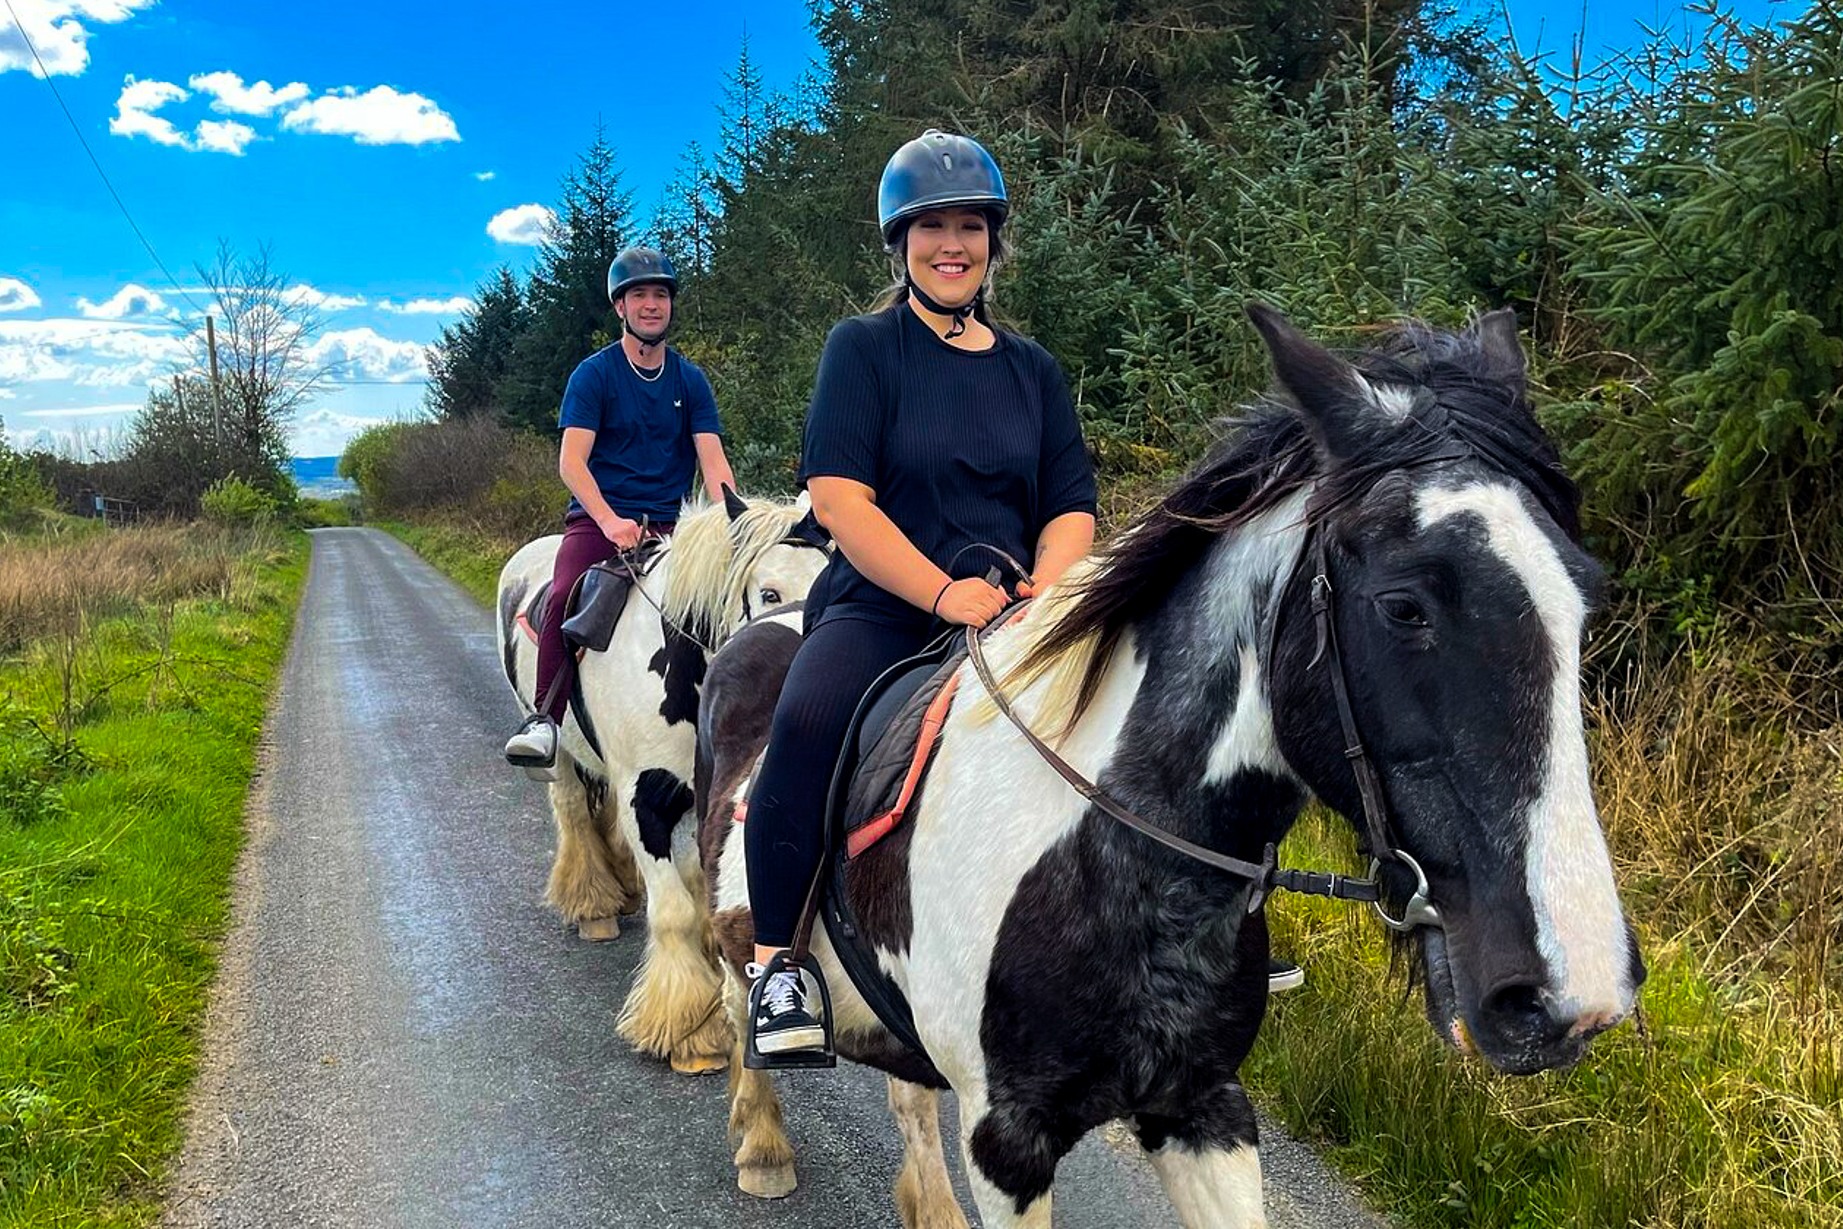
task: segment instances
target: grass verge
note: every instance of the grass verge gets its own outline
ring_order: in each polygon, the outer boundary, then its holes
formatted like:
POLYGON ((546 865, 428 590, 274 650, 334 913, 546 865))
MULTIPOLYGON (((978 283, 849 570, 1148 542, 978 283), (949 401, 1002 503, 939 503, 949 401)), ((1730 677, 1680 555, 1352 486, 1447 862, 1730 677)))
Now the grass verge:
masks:
MULTIPOLYGON (((220 531, 195 526, 142 531, 139 545, 173 566, 152 569, 146 587, 115 587, 93 607, 77 605, 17 646, 0 665, 0 1053, 0 1226, 143 1225, 155 1218, 162 1168, 178 1146, 184 1098, 195 1071, 199 1026, 227 916, 229 879, 241 844, 244 801, 272 681, 285 652, 309 551, 303 535, 220 531), (190 589, 168 583, 180 569, 194 567, 190 589)), ((8 551, 31 550, 46 585, 83 589, 95 545, 86 537, 60 542, 8 543, 8 551)), ((110 535, 109 550, 121 550, 127 531, 110 535)))

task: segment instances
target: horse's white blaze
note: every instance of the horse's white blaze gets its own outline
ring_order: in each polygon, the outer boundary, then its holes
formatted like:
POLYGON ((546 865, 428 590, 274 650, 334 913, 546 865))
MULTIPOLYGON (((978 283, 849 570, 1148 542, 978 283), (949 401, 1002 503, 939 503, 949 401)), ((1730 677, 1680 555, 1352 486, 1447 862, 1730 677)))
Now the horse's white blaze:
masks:
POLYGON ((1151 1162, 1186 1229, 1262 1229, 1267 1224, 1262 1201, 1262 1181, 1258 1153, 1252 1146, 1194 1151, 1173 1145, 1151 1154, 1151 1162))
MULTIPOLYGON (((1089 805, 1003 720, 981 723, 968 712, 983 689, 969 666, 962 668, 960 690, 917 814, 910 861, 913 939, 903 986, 926 985, 929 993, 910 996, 918 1030, 941 1071, 959 1091, 984 1079, 984 1061, 979 1036, 987 980, 1002 919, 1024 876, 1050 848, 1074 830, 1089 805)), ((1145 668, 1135 659, 1130 634, 1118 645, 1090 710, 1062 744, 1061 755, 1088 779, 1098 779, 1112 756, 1145 668)), ((1054 718, 1039 711, 1046 684, 1040 679, 1016 698, 1017 711, 1036 728, 1045 728, 1054 718)), ((993 666, 1001 676, 1015 650, 1014 627, 992 637, 993 666)))
POLYGON ((1541 783, 1526 820, 1528 847, 1526 878, 1541 952, 1550 969, 1549 990, 1558 1013, 1586 1017, 1624 1015, 1633 997, 1622 914, 1591 788, 1579 694, 1579 642, 1586 613, 1585 602, 1547 534, 1537 524, 1516 492, 1508 486, 1492 484, 1420 493, 1417 518, 1423 529, 1454 515, 1471 515, 1484 525, 1489 546, 1522 581, 1549 642, 1553 668, 1541 783))

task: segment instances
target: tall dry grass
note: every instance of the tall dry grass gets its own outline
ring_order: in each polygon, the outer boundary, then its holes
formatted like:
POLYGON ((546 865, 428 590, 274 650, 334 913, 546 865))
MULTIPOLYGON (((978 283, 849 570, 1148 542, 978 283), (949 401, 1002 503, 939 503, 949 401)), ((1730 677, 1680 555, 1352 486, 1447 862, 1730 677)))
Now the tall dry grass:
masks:
POLYGON ((69 633, 86 623, 142 605, 213 595, 235 603, 255 585, 258 560, 272 553, 279 541, 270 531, 225 529, 183 524, 153 524, 105 532, 64 533, 0 540, 0 652, 10 652, 35 639, 69 633))

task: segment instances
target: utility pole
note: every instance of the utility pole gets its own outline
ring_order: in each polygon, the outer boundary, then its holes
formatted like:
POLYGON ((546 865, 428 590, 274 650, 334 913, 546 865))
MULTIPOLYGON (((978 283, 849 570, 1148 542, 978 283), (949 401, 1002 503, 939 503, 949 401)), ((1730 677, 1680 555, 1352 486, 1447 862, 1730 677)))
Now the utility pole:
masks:
POLYGON ((214 320, 211 315, 207 315, 206 319, 210 374, 212 387, 213 417, 213 437, 215 445, 222 446, 222 408, 218 358, 216 345, 214 320))

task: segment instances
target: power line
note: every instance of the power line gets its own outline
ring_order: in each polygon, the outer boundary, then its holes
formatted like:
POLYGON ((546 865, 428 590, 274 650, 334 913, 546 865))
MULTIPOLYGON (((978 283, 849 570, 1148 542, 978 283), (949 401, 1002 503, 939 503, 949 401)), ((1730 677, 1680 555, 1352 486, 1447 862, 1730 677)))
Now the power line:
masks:
POLYGON ((153 261, 177 291, 200 313, 205 311, 190 295, 169 270, 135 220, 107 175, 53 81, 48 69, 13 5, 12 0, 3 0, 15 26, 38 66, 42 77, 95 169, 121 213, 153 261))

